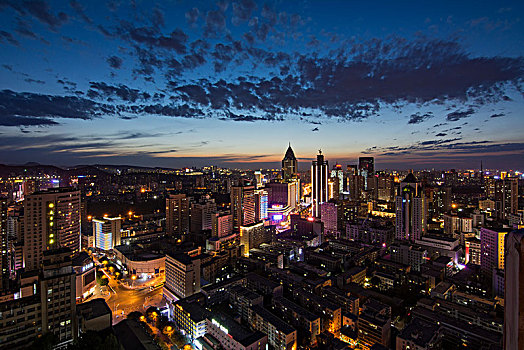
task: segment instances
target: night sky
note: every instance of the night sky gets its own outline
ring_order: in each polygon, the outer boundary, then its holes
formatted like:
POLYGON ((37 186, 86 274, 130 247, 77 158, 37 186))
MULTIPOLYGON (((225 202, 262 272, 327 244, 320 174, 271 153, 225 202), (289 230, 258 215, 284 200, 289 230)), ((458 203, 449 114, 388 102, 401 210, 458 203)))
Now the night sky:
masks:
POLYGON ((123 164, 170 167, 213 165, 244 168, 277 167, 290 141, 304 170, 320 148, 331 163, 353 164, 359 156, 375 156, 378 168, 478 168, 482 159, 486 168, 524 169, 524 1, 409 1, 222 1, 42 1, 0 0, 0 164, 21 164, 28 162, 59 165, 100 164, 123 164))

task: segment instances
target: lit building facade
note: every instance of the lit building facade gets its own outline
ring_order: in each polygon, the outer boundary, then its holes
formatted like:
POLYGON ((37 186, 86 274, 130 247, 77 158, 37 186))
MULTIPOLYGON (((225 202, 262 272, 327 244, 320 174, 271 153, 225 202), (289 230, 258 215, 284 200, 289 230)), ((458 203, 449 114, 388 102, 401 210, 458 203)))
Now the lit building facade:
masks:
POLYGON ((163 290, 164 297, 171 302, 190 296, 200 291, 200 259, 195 259, 185 254, 169 254, 166 256, 165 265, 166 272, 165 274, 166 278, 163 290))
POLYGON ((399 195, 396 198, 396 239, 414 241, 419 239, 426 233, 426 223, 427 209, 425 197, 422 188, 421 184, 411 172, 401 183, 399 195))
POLYGON ((178 235, 183 235, 189 233, 189 215, 190 207, 189 198, 187 198, 185 194, 170 194, 166 199, 166 233, 171 236, 178 235))
POLYGON ((491 277, 493 268, 504 269, 504 258, 505 236, 509 230, 501 228, 500 229, 490 228, 486 228, 482 227, 480 232, 481 250, 481 269, 491 277))
POLYGON ((234 232, 238 233, 241 226, 249 225, 255 223, 255 191, 254 186, 233 186, 231 189, 231 208, 233 216, 233 228, 234 232))
POLYGON ((121 244, 121 224, 122 220, 120 217, 112 218, 105 217, 102 219, 92 219, 93 227, 93 235, 95 247, 105 251, 113 249, 116 246, 121 244))
POLYGON ((324 160, 324 156, 320 150, 316 160, 312 162, 311 172, 312 190, 312 216, 319 218, 321 214, 320 209, 320 204, 328 201, 328 180, 329 176, 328 171, 328 162, 324 160))
POLYGON ((74 254, 80 251, 80 191, 67 188, 56 188, 43 191, 35 192, 25 197, 24 204, 24 258, 26 270, 31 270, 38 269, 43 259, 43 252, 49 249, 54 249, 60 247, 67 247, 74 254))
POLYGON ((506 248, 506 258, 507 262, 505 272, 505 294, 504 299, 505 303, 504 322, 504 349, 524 349, 524 320, 522 316, 524 313, 524 229, 512 232, 507 235, 506 248))
POLYGON ((296 176, 298 172, 298 163, 290 144, 289 144, 288 148, 283 159, 282 160, 282 177, 284 180, 288 180, 296 176))
POLYGON ((272 238, 272 232, 275 228, 272 226, 265 227, 263 222, 253 224, 240 227, 240 243, 243 248, 243 255, 247 257, 249 254, 249 250, 253 248, 259 248, 260 244, 270 242, 272 238))
POLYGON ((52 332, 56 337, 58 341, 58 346, 63 346, 71 342, 77 338, 76 295, 76 273, 72 266, 71 253, 70 249, 66 248, 61 248, 53 250, 49 250, 43 253, 43 266, 40 278, 40 290, 42 317, 42 329, 43 333, 52 332))

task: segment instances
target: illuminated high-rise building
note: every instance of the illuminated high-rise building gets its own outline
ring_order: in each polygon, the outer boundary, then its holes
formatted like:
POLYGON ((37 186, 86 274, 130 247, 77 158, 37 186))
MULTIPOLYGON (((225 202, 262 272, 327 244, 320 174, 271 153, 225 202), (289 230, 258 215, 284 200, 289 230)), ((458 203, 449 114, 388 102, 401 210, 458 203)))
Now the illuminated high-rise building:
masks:
POLYGON ((341 164, 335 164, 332 169, 331 172, 331 178, 338 184, 335 186, 338 190, 338 193, 342 193, 344 190, 344 172, 341 164))
POLYGON ((173 254, 169 253, 166 256, 165 265, 166 269, 165 278, 165 282, 163 288, 163 296, 170 302, 185 298, 199 292, 200 290, 200 270, 201 262, 199 258, 190 257, 188 254, 177 253, 173 254))
POLYGON ((170 194, 166 199, 166 233, 171 236, 178 235, 183 235, 189 233, 189 219, 190 205, 189 198, 184 194, 170 194))
POLYGON ((327 235, 331 235, 335 236, 338 235, 337 224, 338 224, 337 215, 338 210, 337 206, 334 202, 330 201, 329 202, 325 202, 320 205, 321 215, 321 220, 324 225, 324 233, 327 235))
POLYGON ((524 228, 507 234, 505 245, 505 257, 506 261, 505 276, 505 291, 504 300, 505 304, 504 311, 504 349, 524 349, 524 249, 524 228))
POLYGON ((199 233, 203 230, 212 230, 212 217, 217 211, 217 206, 214 199, 207 198, 199 203, 191 203, 191 215, 190 220, 191 228, 191 232, 195 233, 199 233))
POLYGON ((233 216, 233 229, 237 234, 240 230, 240 226, 243 226, 253 224, 255 221, 255 190, 253 186, 232 186, 231 191, 231 209, 233 216))
POLYGON ((359 157, 359 173, 364 176, 370 176, 374 175, 375 170, 374 167, 374 158, 372 157, 359 157))
POLYGON ((496 210, 497 218, 502 219, 507 219, 512 214, 517 214, 518 210, 518 178, 514 177, 506 177, 503 179, 495 182, 495 198, 496 210))
POLYGON ((283 159, 282 160, 282 177, 285 181, 286 180, 293 178, 297 174, 298 170, 298 163, 290 144, 289 144, 288 148, 283 159))
POLYGON ((78 333, 76 311, 76 274, 72 264, 71 253, 70 249, 66 248, 47 250, 43 254, 43 258, 42 269, 40 277, 40 292, 42 316, 42 333, 53 333, 57 340, 59 345, 64 346, 77 338, 78 333))
POLYGON ((259 221, 264 220, 268 218, 268 193, 265 189, 260 189, 255 191, 255 221, 259 221))
POLYGON ((320 204, 328 201, 328 180, 329 176, 328 171, 328 162, 324 160, 324 158, 320 149, 316 161, 312 162, 311 172, 312 190, 312 215, 315 217, 320 217, 320 204))
POLYGON ((43 259, 43 252, 49 249, 64 247, 71 249, 72 255, 80 251, 80 191, 67 188, 53 188, 42 191, 37 191, 25 197, 24 204, 24 258, 26 270, 31 270, 38 269, 43 259))
POLYGON ((121 226, 122 218, 119 217, 113 218, 104 217, 103 219, 92 219, 93 227, 93 236, 95 241, 94 244, 96 248, 104 250, 111 250, 116 246, 121 244, 121 226))
POLYGON ((7 283, 10 275, 10 251, 11 251, 9 243, 8 226, 8 209, 7 198, 3 197, 0 197, 0 273, 1 271, 0 280, 0 292, 7 283))
POLYGON ((228 236, 232 234, 233 230, 233 215, 228 212, 218 212, 212 215, 212 236, 220 238, 228 236))
POLYGON ((426 233, 427 205, 421 184, 411 172, 400 184, 400 190, 398 195, 396 198, 396 239, 413 241, 418 240, 426 233))
POLYGON ((275 227, 273 226, 264 226, 263 222, 246 225, 240 227, 240 243, 242 247, 243 245, 242 252, 243 256, 249 256, 249 250, 254 248, 258 248, 262 243, 267 243, 271 241, 273 236, 275 227))
POLYGON ((488 228, 482 227, 480 232, 481 252, 481 270, 487 275, 491 276, 493 268, 504 269, 505 264, 504 263, 505 237, 509 230, 501 227, 499 228, 488 228))

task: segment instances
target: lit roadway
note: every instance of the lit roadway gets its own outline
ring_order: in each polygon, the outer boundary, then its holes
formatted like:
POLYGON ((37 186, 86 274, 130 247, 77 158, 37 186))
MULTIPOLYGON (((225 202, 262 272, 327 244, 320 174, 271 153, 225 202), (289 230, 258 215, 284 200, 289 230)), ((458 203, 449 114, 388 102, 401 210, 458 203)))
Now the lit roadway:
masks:
POLYGON ((122 311, 126 314, 135 311, 145 312, 144 306, 149 307, 151 303, 151 299, 158 301, 162 294, 162 287, 152 291, 147 287, 140 289, 128 289, 116 283, 112 280, 110 284, 112 288, 111 293, 111 297, 107 300, 108 306, 112 309, 114 321, 119 321, 122 317, 122 311), (116 318, 117 314, 114 310, 118 311, 118 318, 116 318))
POLYGON ((134 289, 126 288, 119 283, 110 275, 102 269, 101 270, 108 278, 109 282, 107 289, 111 295, 105 299, 113 314, 113 323, 117 323, 129 313, 133 311, 139 311, 144 313, 147 308, 152 305, 158 306, 162 298, 162 286, 151 291, 148 285, 141 288, 134 289))

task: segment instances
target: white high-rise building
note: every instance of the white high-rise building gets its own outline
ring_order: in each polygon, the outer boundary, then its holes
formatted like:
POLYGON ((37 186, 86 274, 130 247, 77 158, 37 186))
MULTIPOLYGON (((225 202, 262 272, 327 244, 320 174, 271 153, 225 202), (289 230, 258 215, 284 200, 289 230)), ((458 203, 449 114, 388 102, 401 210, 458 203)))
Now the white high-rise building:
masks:
POLYGON ((102 219, 93 219, 93 230, 94 244, 96 248, 104 250, 111 250, 116 246, 121 244, 121 224, 122 220, 120 217, 110 218, 105 217, 102 219))
POLYGON ((200 291, 200 259, 193 258, 186 254, 171 254, 167 253, 165 263, 166 271, 166 279, 163 289, 163 293, 167 300, 171 302, 188 297, 200 291))

